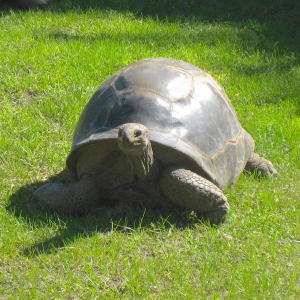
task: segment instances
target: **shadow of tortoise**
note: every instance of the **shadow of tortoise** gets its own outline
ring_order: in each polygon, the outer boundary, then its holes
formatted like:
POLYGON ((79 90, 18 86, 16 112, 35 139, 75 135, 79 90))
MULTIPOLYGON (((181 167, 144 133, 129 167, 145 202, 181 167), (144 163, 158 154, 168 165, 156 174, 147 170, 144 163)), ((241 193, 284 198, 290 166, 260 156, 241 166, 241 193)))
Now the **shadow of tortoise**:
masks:
MULTIPOLYGON (((71 244, 79 238, 93 236, 95 233, 106 234, 116 231, 126 234, 141 230, 147 232, 164 231, 168 232, 172 228, 186 228, 197 224, 201 226, 208 226, 208 224, 199 220, 193 213, 180 211, 175 208, 165 206, 155 207, 147 207, 141 204, 120 203, 113 205, 104 205, 85 214, 73 216, 74 215, 59 214, 41 210, 38 206, 34 199, 33 194, 36 189, 46 182, 40 181, 24 185, 11 195, 7 211, 17 218, 21 218, 33 228, 37 230, 55 227, 56 235, 40 239, 28 247, 21 249, 21 254, 25 256, 36 256, 47 253, 52 253, 71 244)), ((49 178, 47 182, 54 182, 67 183, 72 181, 67 170, 63 170, 62 172, 49 178)))

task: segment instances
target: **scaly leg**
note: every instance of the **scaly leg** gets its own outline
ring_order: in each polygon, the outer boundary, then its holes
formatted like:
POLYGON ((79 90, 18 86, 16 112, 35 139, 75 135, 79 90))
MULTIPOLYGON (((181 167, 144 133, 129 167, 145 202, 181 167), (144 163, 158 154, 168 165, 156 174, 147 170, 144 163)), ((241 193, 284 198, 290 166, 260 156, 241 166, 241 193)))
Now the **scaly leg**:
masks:
POLYGON ((43 209, 48 210, 59 212, 74 214, 83 214, 95 207, 101 203, 100 198, 104 198, 104 195, 101 193, 96 180, 93 178, 87 178, 75 183, 68 184, 54 183, 48 183, 42 186, 34 192, 34 197, 35 199, 43 209))
POLYGON ((169 201, 183 208, 192 210, 196 212, 198 216, 208 220, 212 224, 218 224, 224 221, 229 211, 229 206, 226 198, 221 190, 215 185, 199 175, 188 170, 175 167, 168 167, 163 172, 160 178, 160 186, 163 192, 169 201))

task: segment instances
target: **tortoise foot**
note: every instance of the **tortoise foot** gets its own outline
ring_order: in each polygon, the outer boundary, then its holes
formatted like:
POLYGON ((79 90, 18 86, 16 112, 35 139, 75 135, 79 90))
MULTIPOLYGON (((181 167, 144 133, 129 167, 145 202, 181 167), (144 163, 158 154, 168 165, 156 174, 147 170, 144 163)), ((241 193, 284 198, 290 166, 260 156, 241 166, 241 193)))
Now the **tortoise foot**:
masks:
POLYGON ((274 168, 273 164, 268 160, 262 157, 255 153, 254 152, 247 162, 246 167, 245 165, 245 170, 255 174, 259 177, 266 176, 279 176, 279 175, 278 171, 274 168))
POLYGON ((225 219, 229 211, 229 207, 227 199, 221 190, 214 184, 202 177, 188 170, 174 167, 170 167, 164 170, 160 178, 160 186, 163 192, 169 201, 183 208, 192 210, 196 212, 198 217, 208 220, 212 224, 218 224, 224 222, 225 219))
POLYGON ((71 184, 52 183, 48 183, 42 186, 34 192, 34 198, 42 209, 47 210, 63 213, 78 214, 83 214, 92 208, 96 206, 99 196, 99 192, 97 187, 90 181, 86 180, 71 184))

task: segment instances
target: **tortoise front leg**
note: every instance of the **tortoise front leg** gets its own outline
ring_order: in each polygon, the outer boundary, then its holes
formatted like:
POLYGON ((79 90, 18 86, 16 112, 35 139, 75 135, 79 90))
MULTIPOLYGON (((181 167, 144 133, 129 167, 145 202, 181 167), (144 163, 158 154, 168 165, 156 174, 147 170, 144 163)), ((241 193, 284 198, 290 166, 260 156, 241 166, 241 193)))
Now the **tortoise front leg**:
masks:
POLYGON ((79 214, 83 214, 95 207, 99 205, 101 194, 99 187, 96 180, 92 178, 87 178, 75 183, 68 184, 54 183, 48 183, 42 186, 34 192, 34 197, 35 199, 43 209, 57 212, 62 213, 79 214))
POLYGON ((262 157, 255 153, 253 153, 246 163, 245 170, 248 171, 252 173, 257 172, 257 175, 260 176, 270 175, 277 176, 279 175, 277 171, 274 167, 272 163, 268 160, 262 157))
POLYGON ((183 208, 195 211, 198 216, 208 220, 212 224, 218 224, 224 221, 229 211, 229 206, 226 198, 221 190, 215 185, 199 175, 188 170, 175 167, 168 167, 163 172, 160 178, 160 186, 163 192, 169 201, 183 208))

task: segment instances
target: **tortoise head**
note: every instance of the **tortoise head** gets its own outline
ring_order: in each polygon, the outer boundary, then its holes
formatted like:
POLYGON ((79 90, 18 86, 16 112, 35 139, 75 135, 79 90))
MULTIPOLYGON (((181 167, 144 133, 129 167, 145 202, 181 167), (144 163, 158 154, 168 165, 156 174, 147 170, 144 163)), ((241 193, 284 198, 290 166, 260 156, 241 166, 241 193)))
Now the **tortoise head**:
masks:
POLYGON ((148 128, 141 124, 137 123, 128 123, 123 125, 119 128, 118 137, 118 144, 120 149, 126 154, 129 159, 131 165, 132 171, 132 180, 143 181, 148 175, 153 164, 153 153, 150 138, 149 132, 148 128))

